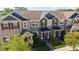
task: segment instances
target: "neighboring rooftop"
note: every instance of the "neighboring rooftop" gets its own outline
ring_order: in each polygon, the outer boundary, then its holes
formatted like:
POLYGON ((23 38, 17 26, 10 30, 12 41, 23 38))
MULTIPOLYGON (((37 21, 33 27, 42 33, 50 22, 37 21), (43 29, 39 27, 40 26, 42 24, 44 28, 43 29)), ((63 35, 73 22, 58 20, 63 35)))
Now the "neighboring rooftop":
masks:
POLYGON ((79 15, 79 13, 77 13, 77 12, 73 14, 68 18, 72 19, 76 17, 78 15, 79 15))
MULTIPOLYGON (((12 15, 18 18, 19 19, 23 20, 21 21, 30 20, 37 20, 42 19, 40 18, 45 16, 49 19, 52 19, 53 17, 57 17, 61 20, 59 21, 64 21, 64 20, 69 18, 74 12, 70 12, 58 11, 38 11, 34 10, 36 11, 32 10, 28 11, 29 10, 17 10, 19 11, 15 11, 11 13, 11 15, 12 15), (50 16, 50 17, 49 18, 49 16, 50 16)), ((0 17, 1 20, 3 17, 0 17)), ((9 14, 9 15, 10 15, 10 14, 9 14)))

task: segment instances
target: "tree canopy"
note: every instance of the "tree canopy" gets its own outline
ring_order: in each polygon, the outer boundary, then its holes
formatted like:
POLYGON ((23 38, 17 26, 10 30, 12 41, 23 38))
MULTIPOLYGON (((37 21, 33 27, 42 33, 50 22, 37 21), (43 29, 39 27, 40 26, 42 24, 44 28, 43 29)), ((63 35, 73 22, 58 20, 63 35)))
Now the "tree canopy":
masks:
POLYGON ((18 36, 15 35, 11 37, 9 42, 5 43, 3 43, 0 47, 1 50, 6 51, 26 51, 30 50, 30 46, 29 46, 28 42, 23 42, 25 41, 18 36))
POLYGON ((65 43, 71 47, 73 47, 73 51, 75 48, 77 44, 78 46, 79 42, 79 32, 70 32, 66 34, 65 37, 65 43))

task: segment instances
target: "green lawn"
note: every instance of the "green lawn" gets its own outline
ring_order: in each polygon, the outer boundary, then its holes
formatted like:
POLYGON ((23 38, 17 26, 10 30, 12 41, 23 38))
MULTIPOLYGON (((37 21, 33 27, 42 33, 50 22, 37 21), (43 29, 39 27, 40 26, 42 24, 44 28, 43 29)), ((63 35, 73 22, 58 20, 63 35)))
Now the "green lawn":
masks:
POLYGON ((42 46, 40 47, 31 49, 34 51, 49 51, 50 50, 48 46, 42 46))
POLYGON ((54 47, 57 48, 55 49, 60 48, 64 47, 64 45, 59 45, 54 47))

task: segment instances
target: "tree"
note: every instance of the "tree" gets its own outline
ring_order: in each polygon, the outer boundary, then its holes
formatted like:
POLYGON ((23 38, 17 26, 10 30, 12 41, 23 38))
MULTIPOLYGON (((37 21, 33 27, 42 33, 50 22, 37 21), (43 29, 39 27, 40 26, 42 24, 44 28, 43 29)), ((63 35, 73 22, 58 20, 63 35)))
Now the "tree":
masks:
POLYGON ((79 10, 79 6, 76 10, 77 13, 79 10))
POLYGON ((6 15, 7 14, 14 11, 13 9, 8 8, 4 8, 3 13, 4 14, 6 15))
POLYGON ((79 32, 70 32, 66 34, 65 37, 65 43, 74 49, 72 50, 74 51, 76 47, 79 43, 79 32))
POLYGON ((30 48, 28 42, 23 42, 25 41, 18 36, 15 35, 11 37, 9 42, 2 44, 1 49, 1 50, 6 51, 4 50, 9 51, 26 51, 30 50, 30 48))

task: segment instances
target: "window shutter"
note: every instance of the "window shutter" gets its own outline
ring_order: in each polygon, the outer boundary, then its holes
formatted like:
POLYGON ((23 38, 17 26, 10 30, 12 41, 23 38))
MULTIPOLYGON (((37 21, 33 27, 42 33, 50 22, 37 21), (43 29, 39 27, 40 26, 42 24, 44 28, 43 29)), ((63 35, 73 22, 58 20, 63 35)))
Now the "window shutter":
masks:
POLYGON ((8 25, 9 31, 11 28, 10 27, 10 23, 8 23, 8 25))
POLYGON ((20 26, 19 28, 19 22, 17 24, 19 30, 20 26))
POLYGON ((4 30, 3 23, 1 23, 1 27, 3 31, 4 30))

